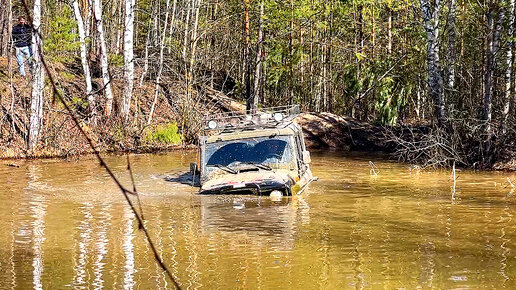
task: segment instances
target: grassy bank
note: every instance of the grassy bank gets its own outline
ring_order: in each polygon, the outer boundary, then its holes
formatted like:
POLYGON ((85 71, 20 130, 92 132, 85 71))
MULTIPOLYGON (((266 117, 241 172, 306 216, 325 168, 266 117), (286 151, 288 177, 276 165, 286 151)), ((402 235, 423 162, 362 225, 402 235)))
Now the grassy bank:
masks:
MULTIPOLYGON (((85 87, 82 77, 76 75, 73 67, 67 67, 60 64, 50 64, 51 68, 57 81, 60 92, 77 117, 83 130, 89 135, 97 149, 102 152, 152 152, 164 150, 174 150, 180 148, 188 148, 188 142, 184 137, 177 124, 178 116, 176 111, 167 100, 160 95, 157 102, 152 121, 148 122, 147 117, 154 95, 154 86, 151 80, 145 81, 135 88, 135 98, 132 104, 132 115, 129 122, 124 122, 116 117, 120 106, 123 82, 115 77, 111 83, 115 94, 114 105, 114 114, 110 116, 98 116, 94 124, 88 117, 88 106, 87 98, 83 92, 85 87)), ((43 124, 39 140, 34 150, 27 150, 27 142, 30 119, 31 76, 23 77, 16 73, 10 75, 8 71, 16 71, 12 62, 10 70, 8 60, 0 57, 0 158, 33 158, 64 157, 91 153, 91 149, 60 102, 53 98, 48 81, 45 88, 45 96, 43 124)), ((102 113, 105 100, 102 94, 97 94, 98 110, 102 113)), ((102 86, 102 79, 93 79, 94 90, 99 90, 102 86)), ((116 68, 112 73, 119 76, 116 68)), ((177 85, 173 83, 168 86, 177 85)))

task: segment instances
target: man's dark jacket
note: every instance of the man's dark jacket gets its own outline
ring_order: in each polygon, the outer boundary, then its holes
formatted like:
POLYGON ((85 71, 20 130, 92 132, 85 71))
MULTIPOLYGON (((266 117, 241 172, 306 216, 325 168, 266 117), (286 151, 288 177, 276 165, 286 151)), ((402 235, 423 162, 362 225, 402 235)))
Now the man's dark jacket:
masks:
POLYGON ((16 47, 21 47, 30 46, 32 43, 32 28, 30 25, 26 24, 19 24, 15 26, 14 26, 12 31, 12 35, 14 43, 16 47))

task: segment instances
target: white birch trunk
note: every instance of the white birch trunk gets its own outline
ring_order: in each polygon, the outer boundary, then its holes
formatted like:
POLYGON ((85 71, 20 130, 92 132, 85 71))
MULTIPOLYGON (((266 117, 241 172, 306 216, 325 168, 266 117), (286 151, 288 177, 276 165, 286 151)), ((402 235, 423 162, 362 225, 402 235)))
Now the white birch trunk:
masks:
POLYGON ((31 101, 30 125, 29 132, 28 149, 33 151, 38 141, 43 120, 43 113, 44 97, 43 93, 44 87, 44 72, 40 55, 41 51, 42 43, 39 32, 40 32, 41 18, 41 0, 35 0, 33 13, 34 13, 32 26, 35 32, 33 35, 33 81, 31 101))
POLYGON ((455 23, 456 15, 456 9, 455 0, 449 0, 449 7, 448 24, 450 28, 449 33, 448 59, 448 67, 447 84, 450 96, 453 95, 455 88, 455 73, 456 51, 456 27, 455 23))
POLYGON ((439 17, 441 6, 440 0, 436 0, 432 8, 428 0, 420 0, 423 13, 424 23, 424 27, 427 34, 427 62, 429 94, 433 101, 435 116, 439 125, 442 124, 445 118, 445 104, 443 92, 443 79, 441 73, 440 57, 438 41, 439 39, 439 17))
POLYGON ((256 111, 259 101, 259 91, 260 77, 262 61, 262 52, 263 32, 263 28, 264 6, 264 2, 263 0, 260 2, 259 23, 258 36, 257 43, 256 64, 254 82, 254 92, 252 108, 254 113, 256 111))
POLYGON ((186 58, 186 54, 189 31, 190 19, 190 13, 192 6, 192 2, 195 0, 190 0, 192 1, 188 1, 188 7, 186 12, 185 29, 183 44, 182 57, 185 63, 185 67, 187 62, 186 58))
POLYGON ((106 99, 106 104, 104 114, 107 116, 111 115, 112 110, 113 96, 111 88, 109 71, 106 45, 104 35, 101 5, 100 0, 93 0, 94 12, 94 17, 96 22, 97 32, 99 37, 100 47, 100 56, 102 72, 104 87, 104 92, 106 99))
POLYGON ((78 0, 74 0, 73 5, 76 21, 77 21, 79 38, 80 42, 80 49, 81 61, 85 80, 86 88, 86 92, 90 109, 91 117, 92 120, 95 120, 96 112, 96 105, 94 96, 92 93, 92 84, 90 71, 87 57, 86 36, 83 20, 79 6, 78 0))
POLYGON ((498 52, 500 36, 505 15, 503 10, 499 8, 491 7, 489 11, 487 22, 488 22, 488 31, 487 48, 486 67, 484 81, 484 119, 487 123, 486 131, 488 132, 488 137, 489 139, 491 134, 492 108, 493 84, 493 76, 496 65, 496 57, 498 52), (497 23, 494 26, 495 10, 499 11, 497 23))
POLYGON ((135 0, 126 0, 125 15, 124 45, 124 73, 125 83, 123 95, 122 114, 122 119, 127 120, 129 116, 131 100, 132 99, 134 79, 134 55, 133 51, 134 39, 134 16, 135 0))
POLYGON ((393 12, 391 7, 388 7, 388 29, 387 31, 388 35, 388 39, 387 50, 389 55, 393 54, 392 53, 392 20, 393 12))
POLYGON ((511 87, 512 79, 511 81, 512 65, 512 52, 514 43, 512 39, 514 34, 515 10, 514 12, 515 6, 515 0, 508 0, 509 3, 508 8, 508 29, 507 33, 509 40, 507 46, 506 65, 505 80, 506 86, 505 97, 505 101, 503 109, 504 127, 506 127, 507 121, 509 116, 511 99, 511 87))
MULTIPOLYGON (((84 21, 85 28, 85 32, 86 38, 90 38, 91 37, 91 33, 90 28, 91 30, 92 9, 91 10, 92 4, 92 0, 88 0, 84 2, 83 2, 86 6, 85 8, 84 6, 84 11, 86 11, 86 15, 84 21)), ((91 48, 91 44, 90 43, 88 47, 91 48)))
MULTIPOLYGON (((175 19, 177 3, 177 0, 174 0, 173 3, 172 13, 171 18, 170 27, 169 36, 171 39, 174 33, 175 27, 175 19)), ((168 47, 168 52, 170 55, 172 46, 170 44, 168 47)))
POLYGON ((141 91, 143 84, 144 80, 148 70, 149 58, 149 49, 150 33, 148 33, 146 37, 145 47, 144 58, 144 66, 143 71, 140 77, 139 88, 141 91))
MULTIPOLYGON (((117 20, 117 28, 116 41, 115 54, 119 55, 118 54, 120 53, 121 43, 121 29, 122 31, 121 24, 122 18, 121 16, 123 11, 122 6, 120 3, 118 13, 119 16, 117 20)), ((133 12, 134 14, 134 10, 133 8, 133 12)), ((126 14, 127 16, 127 12, 126 10, 126 14)), ((133 5, 134 7, 134 2, 133 5)), ((127 6, 127 3, 126 4, 127 6)))
MULTIPOLYGON (((148 28, 149 32, 147 33, 145 43, 144 62, 144 66, 142 74, 140 76, 139 87, 140 91, 141 91, 145 77, 148 71, 149 65, 149 51, 151 32, 150 33, 151 28, 151 24, 149 20, 148 28)), ((156 14, 156 5, 153 5, 154 7, 153 13, 156 14)), ((137 110, 136 115, 139 113, 137 110)), ((150 3, 153 4, 153 2, 150 3)))
POLYGON ((167 0, 166 3, 166 7, 165 26, 163 30, 162 35, 160 46, 159 65, 158 72, 156 77, 154 94, 154 98, 153 102, 151 106, 150 112, 148 117, 147 124, 151 124, 152 118, 158 98, 160 81, 161 76, 163 67, 163 56, 165 44, 165 40, 167 28, 169 13, 169 0, 167 0))
POLYGON ((200 8, 201 2, 203 0, 198 0, 196 3, 196 8, 195 12, 194 25, 193 30, 191 36, 191 49, 190 53, 189 72, 189 86, 192 86, 193 78, 194 65, 195 61, 195 57, 197 42, 198 25, 199 19, 200 8))

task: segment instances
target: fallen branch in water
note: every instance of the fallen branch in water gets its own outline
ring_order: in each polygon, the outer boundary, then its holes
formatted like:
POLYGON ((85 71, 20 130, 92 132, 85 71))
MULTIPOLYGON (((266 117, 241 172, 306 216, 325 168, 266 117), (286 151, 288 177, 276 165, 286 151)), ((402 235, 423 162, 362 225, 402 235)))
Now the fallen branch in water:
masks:
POLYGON ((513 189, 516 188, 516 186, 514 185, 509 177, 507 177, 507 182, 508 180, 509 186, 510 184, 513 189))
POLYGON ((370 175, 372 172, 376 177, 380 171, 375 164, 371 161, 369 161, 369 166, 371 167, 370 171, 370 175))

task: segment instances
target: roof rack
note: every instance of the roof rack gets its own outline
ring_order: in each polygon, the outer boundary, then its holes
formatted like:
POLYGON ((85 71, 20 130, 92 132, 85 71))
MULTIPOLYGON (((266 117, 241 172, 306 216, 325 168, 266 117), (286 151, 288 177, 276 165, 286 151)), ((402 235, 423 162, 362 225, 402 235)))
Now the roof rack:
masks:
POLYGON ((255 114, 248 114, 237 112, 230 112, 206 116, 202 121, 205 131, 221 131, 242 129, 240 130, 263 128, 273 128, 283 123, 289 122, 291 121, 300 114, 300 110, 299 105, 294 105, 290 106, 286 106, 263 108, 259 109, 255 114))

